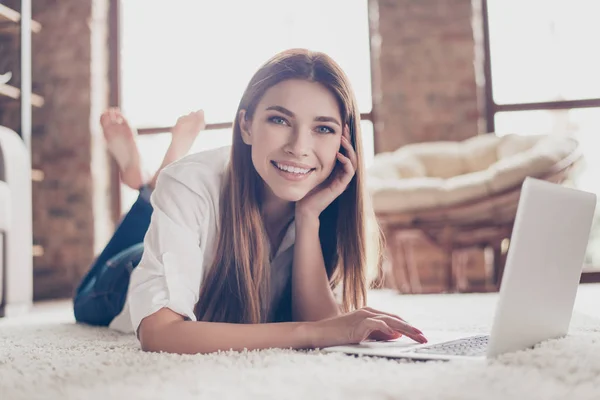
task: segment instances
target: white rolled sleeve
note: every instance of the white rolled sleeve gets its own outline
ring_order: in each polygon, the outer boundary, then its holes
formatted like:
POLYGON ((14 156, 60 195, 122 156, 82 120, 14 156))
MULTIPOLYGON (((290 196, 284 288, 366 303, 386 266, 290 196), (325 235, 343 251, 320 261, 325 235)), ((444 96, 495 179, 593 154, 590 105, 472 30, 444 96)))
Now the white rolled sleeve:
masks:
POLYGON ((132 274, 129 289, 129 308, 133 330, 137 334, 140 323, 146 317, 163 308, 167 308, 195 322, 194 307, 198 300, 200 286, 203 278, 206 247, 211 225, 214 225, 214 216, 210 214, 210 196, 204 194, 201 190, 193 189, 180 178, 177 173, 166 169, 160 175, 151 199, 153 210, 151 222, 144 240, 144 251, 142 259, 132 274))

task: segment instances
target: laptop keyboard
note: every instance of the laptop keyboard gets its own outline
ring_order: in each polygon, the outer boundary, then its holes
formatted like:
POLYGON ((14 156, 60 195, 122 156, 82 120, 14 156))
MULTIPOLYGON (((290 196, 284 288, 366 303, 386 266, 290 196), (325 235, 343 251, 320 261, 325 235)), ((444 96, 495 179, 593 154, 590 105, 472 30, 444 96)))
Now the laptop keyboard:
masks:
POLYGON ((482 335, 480 336, 475 336, 437 344, 420 348, 413 351, 416 353, 421 353, 445 355, 470 356, 481 356, 485 355, 488 344, 489 335, 482 335))

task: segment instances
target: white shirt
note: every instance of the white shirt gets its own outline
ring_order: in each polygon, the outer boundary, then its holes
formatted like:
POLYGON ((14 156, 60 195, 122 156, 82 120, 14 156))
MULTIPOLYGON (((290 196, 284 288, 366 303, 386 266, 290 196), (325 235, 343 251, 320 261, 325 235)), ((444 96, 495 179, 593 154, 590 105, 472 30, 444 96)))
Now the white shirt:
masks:
MULTIPOLYGON (((111 322, 110 328, 125 332, 137 332, 141 320, 164 307, 195 321, 194 308, 199 298, 200 286, 214 260, 218 237, 220 193, 230 155, 230 146, 190 155, 170 165, 161 172, 150 201, 154 209, 150 224, 144 240, 144 253, 138 266, 133 270, 123 311, 111 322)), ((295 235, 295 224, 291 223, 280 246, 271 262, 271 302, 273 306, 278 303, 291 276, 295 235)))

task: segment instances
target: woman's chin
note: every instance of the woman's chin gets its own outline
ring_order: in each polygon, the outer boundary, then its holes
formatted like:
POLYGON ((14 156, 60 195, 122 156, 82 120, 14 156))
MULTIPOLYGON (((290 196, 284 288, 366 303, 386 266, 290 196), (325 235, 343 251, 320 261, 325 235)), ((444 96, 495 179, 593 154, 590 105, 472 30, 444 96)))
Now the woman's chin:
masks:
POLYGON ((296 202, 300 200, 306 196, 307 192, 305 189, 297 188, 291 188, 279 188, 279 190, 273 190, 274 193, 279 199, 290 202, 296 202))
POLYGON ((278 197, 283 200, 286 201, 291 202, 295 202, 299 201, 304 197, 305 193, 300 194, 290 193, 286 193, 279 196, 278 197))

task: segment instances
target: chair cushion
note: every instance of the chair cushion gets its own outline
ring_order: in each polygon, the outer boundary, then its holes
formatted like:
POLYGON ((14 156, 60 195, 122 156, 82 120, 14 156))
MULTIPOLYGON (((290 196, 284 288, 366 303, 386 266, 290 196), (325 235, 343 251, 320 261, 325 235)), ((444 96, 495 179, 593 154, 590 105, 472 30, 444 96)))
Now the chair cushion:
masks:
POLYGON ((530 136, 511 134, 503 136, 492 134, 483 134, 463 141, 455 142, 430 142, 411 144, 392 152, 377 154, 368 172, 367 184, 373 199, 373 204, 377 212, 399 212, 451 205, 488 196, 520 184, 526 176, 541 176, 558 162, 577 150, 578 143, 572 138, 555 135, 540 135, 530 136))

